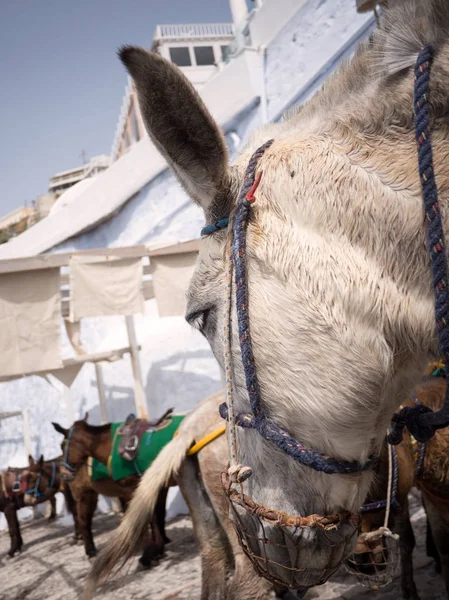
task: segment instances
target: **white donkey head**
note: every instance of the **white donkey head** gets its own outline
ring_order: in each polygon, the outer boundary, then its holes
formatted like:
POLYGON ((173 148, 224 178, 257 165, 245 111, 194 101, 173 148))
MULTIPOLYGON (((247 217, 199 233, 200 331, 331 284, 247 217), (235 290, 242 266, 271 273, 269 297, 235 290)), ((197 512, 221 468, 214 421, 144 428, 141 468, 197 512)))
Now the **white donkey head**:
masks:
MULTIPOLYGON (((290 114, 283 123, 260 129, 230 168, 224 138, 197 93, 179 69, 156 54, 132 47, 122 48, 120 56, 134 80, 148 133, 194 202, 203 208, 207 224, 232 215, 247 164, 255 149, 272 137, 274 141, 261 157, 256 170, 263 173, 247 228, 246 257, 251 337, 264 411, 273 421, 306 446, 338 460, 366 462, 369 456, 378 452, 393 412, 406 397, 429 357, 437 351, 434 332, 432 294, 413 126, 413 62, 424 43, 433 43, 437 51, 432 72, 432 102, 434 151, 441 205, 448 199, 449 177, 443 158, 449 155, 448 99, 449 47, 447 42, 449 18, 444 2, 406 2, 357 54, 350 64, 344 66, 308 104, 290 114)), ((357 512, 366 495, 371 478, 370 471, 341 475, 325 475, 299 464, 251 429, 239 432, 240 461, 253 469, 244 491, 256 503, 292 515, 326 515, 343 511, 357 512)), ((222 230, 202 239, 197 267, 188 292, 187 320, 206 336, 220 365, 224 366, 224 302, 226 295, 226 242, 230 231, 222 230)), ((348 553, 353 529, 349 525, 327 543, 317 529, 302 532, 300 558, 291 559, 296 546, 265 522, 270 559, 280 564, 293 563, 306 574, 299 583, 310 585, 324 580, 348 553)), ((236 412, 250 413, 241 356, 234 304, 231 347, 236 412)), ((261 555, 261 535, 248 512, 240 518, 254 534, 252 552, 261 555)))

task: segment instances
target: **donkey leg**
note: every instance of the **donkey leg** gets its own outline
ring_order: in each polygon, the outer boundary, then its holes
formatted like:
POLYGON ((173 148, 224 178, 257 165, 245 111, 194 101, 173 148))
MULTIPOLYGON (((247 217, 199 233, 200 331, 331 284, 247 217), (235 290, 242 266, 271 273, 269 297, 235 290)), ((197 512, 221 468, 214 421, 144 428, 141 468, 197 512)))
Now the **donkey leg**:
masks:
POLYGON ((417 590, 413 575, 413 552, 415 545, 415 539, 410 519, 408 502, 403 502, 402 511, 396 517, 395 524, 395 528, 400 537, 399 543, 401 571, 401 585, 402 595, 404 599, 413 600, 419 600, 419 596, 417 590))
POLYGON ((166 501, 168 492, 168 488, 163 488, 159 494, 155 509, 155 512, 157 523, 158 528, 166 545, 172 541, 166 536, 165 528, 166 510, 166 501))
POLYGON ((223 599, 227 598, 226 591, 226 577, 230 566, 228 542, 212 504, 200 480, 196 456, 185 460, 180 470, 177 480, 189 510, 193 525, 194 534, 201 557, 202 573, 202 579, 201 600, 207 600, 219 598, 223 599))
POLYGON ((440 556, 437 548, 434 541, 428 517, 426 519, 426 552, 427 556, 434 559, 435 563, 435 569, 436 573, 440 574, 442 572, 442 568, 440 556))
POLYGON ((98 494, 92 490, 88 490, 83 493, 77 503, 76 511, 77 515, 79 530, 81 533, 84 543, 86 555, 90 558, 96 556, 97 552, 94 542, 92 532, 92 521, 96 506, 98 497, 98 494))
POLYGON ((157 516, 155 511, 152 517, 151 522, 151 534, 149 542, 146 543, 142 554, 139 560, 140 565, 145 568, 150 568, 153 561, 156 561, 164 555, 165 544, 164 539, 160 530, 157 516))
POLYGON ((163 488, 159 494, 151 521, 151 535, 149 540, 145 545, 143 553, 139 560, 142 567, 149 568, 154 560, 161 558, 164 554, 166 540, 169 540, 165 535, 165 505, 168 488, 163 488))
POLYGON ((120 496, 118 499, 119 499, 119 504, 120 502, 122 512, 125 513, 127 509, 128 505, 128 500, 120 496))
POLYGON ((10 549, 8 553, 8 557, 13 557, 15 553, 20 551, 23 543, 22 540, 19 523, 15 506, 11 503, 9 503, 5 506, 4 511, 5 517, 7 521, 10 538, 11 542, 10 549))
MULTIPOLYGON (((248 600, 264 600, 272 597, 273 585, 258 575, 255 571, 250 561, 244 553, 239 543, 233 526, 229 518, 229 508, 228 501, 224 494, 220 478, 220 472, 225 468, 223 464, 223 456, 226 456, 226 441, 224 437, 203 449, 198 456, 201 474, 208 496, 221 525, 221 529, 227 539, 227 546, 232 552, 234 559, 234 573, 229 586, 227 600, 239 600, 244 598, 248 600)), ((279 588, 275 590, 280 594, 288 594, 279 588)))
POLYGON ((54 494, 49 501, 50 502, 51 510, 48 520, 49 522, 54 521, 57 515, 56 510, 56 497, 54 494))
POLYGON ((423 492, 423 499, 430 526, 432 537, 440 558, 441 571, 445 583, 448 596, 449 598, 449 519, 447 513, 447 506, 438 506, 427 500, 423 492))

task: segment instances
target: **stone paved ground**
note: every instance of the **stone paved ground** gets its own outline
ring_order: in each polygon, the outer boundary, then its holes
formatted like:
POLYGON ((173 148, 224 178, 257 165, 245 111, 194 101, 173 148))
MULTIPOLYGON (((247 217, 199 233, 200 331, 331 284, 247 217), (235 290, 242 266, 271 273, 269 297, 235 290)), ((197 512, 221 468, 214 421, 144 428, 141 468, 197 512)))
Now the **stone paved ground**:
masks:
MULTIPOLYGON (((69 545, 73 527, 56 523, 49 524, 42 520, 23 526, 24 550, 20 556, 10 560, 5 557, 9 544, 8 534, 0 535, 0 600, 71 600, 80 598, 84 580, 89 569, 89 562, 80 545, 69 545)), ((176 520, 169 525, 167 530, 172 542, 167 548, 166 557, 150 571, 138 571, 137 558, 132 561, 128 569, 118 575, 100 591, 97 598, 128 600, 140 599, 165 600, 197 600, 200 596, 200 562, 192 534, 190 518, 184 517, 176 520)), ((397 578, 392 584, 378 592, 373 592, 360 586, 354 578, 342 570, 323 586, 309 590, 306 599, 334 600, 338 599, 355 600, 399 600, 401 596, 397 578)), ((413 509, 413 523, 418 543, 414 558, 416 581, 422 600, 442 600, 446 598, 441 578, 434 573, 433 565, 424 553, 425 531, 425 521, 423 512, 415 502, 413 509)), ((95 517, 94 534, 99 548, 105 543, 110 531, 118 524, 118 517, 112 515, 95 517)))

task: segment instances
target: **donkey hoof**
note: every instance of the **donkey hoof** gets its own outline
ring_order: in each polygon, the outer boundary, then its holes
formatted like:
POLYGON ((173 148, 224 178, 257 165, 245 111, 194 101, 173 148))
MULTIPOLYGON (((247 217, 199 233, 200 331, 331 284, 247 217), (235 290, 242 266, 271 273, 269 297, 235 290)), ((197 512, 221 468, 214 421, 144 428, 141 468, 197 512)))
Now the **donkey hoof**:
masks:
POLYGON ((143 570, 149 570, 152 566, 156 564, 156 562, 150 559, 143 559, 141 556, 138 561, 138 565, 137 569, 138 571, 143 570))
POLYGON ((164 543, 167 544, 171 543, 172 540, 166 536, 164 536, 164 543))
POLYGON ((86 553, 88 558, 90 559, 95 558, 97 554, 97 550, 95 549, 91 550, 90 550, 86 553))
POLYGON ((413 591, 403 591, 403 598, 405 598, 407 600, 421 600, 421 599, 417 591, 415 590, 413 591))
POLYGON ((81 542, 82 544, 82 539, 79 537, 75 536, 71 536, 68 543, 71 545, 76 545, 80 543, 81 542))

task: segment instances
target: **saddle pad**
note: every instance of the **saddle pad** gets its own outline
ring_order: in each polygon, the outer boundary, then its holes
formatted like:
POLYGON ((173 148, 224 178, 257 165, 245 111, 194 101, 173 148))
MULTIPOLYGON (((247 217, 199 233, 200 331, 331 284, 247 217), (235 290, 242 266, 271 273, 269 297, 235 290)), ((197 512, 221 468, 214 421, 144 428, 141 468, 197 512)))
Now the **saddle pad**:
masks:
POLYGON ((110 477, 109 471, 107 465, 100 462, 89 456, 88 466, 91 478, 91 481, 97 481, 106 478, 110 477))
POLYGON ((125 459, 118 453, 118 449, 121 435, 116 432, 123 423, 115 423, 111 424, 111 434, 113 442, 112 454, 109 460, 109 475, 114 480, 118 480, 131 475, 142 474, 152 463, 163 447, 171 441, 185 416, 185 415, 169 416, 166 426, 156 430, 145 432, 141 439, 139 451, 137 458, 133 461, 129 461, 125 459))

